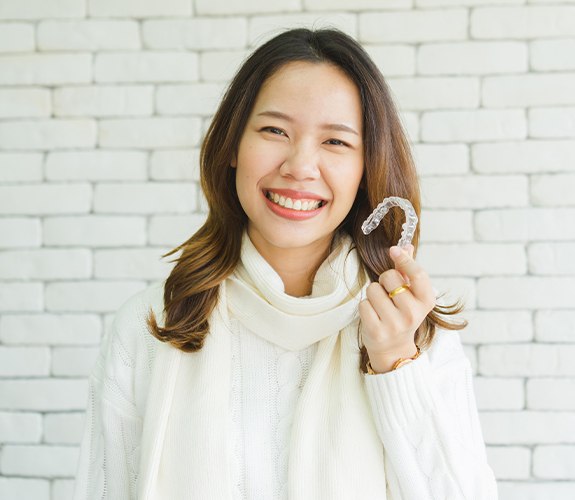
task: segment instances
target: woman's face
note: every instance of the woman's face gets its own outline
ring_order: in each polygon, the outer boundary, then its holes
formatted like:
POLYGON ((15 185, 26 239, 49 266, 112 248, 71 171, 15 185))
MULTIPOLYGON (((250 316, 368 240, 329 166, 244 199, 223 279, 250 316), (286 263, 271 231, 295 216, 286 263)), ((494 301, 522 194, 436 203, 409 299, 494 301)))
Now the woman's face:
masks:
POLYGON ((260 253, 276 252, 291 248, 327 249, 334 231, 347 215, 354 201, 363 174, 363 140, 361 103, 359 92, 355 84, 338 67, 325 63, 291 62, 282 67, 267 80, 261 88, 239 144, 237 156, 231 164, 236 168, 236 188, 240 202, 248 218, 248 235, 260 253))

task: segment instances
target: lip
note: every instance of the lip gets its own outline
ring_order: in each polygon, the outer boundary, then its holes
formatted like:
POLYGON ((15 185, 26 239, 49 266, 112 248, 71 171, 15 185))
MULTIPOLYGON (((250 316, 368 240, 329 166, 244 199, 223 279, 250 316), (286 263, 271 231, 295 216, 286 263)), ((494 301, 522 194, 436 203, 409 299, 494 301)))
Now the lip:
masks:
MULTIPOLYGON (((326 205, 325 204, 312 211, 299 211, 283 207, 270 201, 265 194, 267 190, 262 191, 262 195, 268 207, 272 212, 280 217, 290 220, 299 221, 306 220, 315 217, 323 210, 326 205)), ((269 190, 288 197, 288 195, 283 193, 291 192, 289 190, 269 190)), ((302 196, 294 199, 314 199, 320 200, 323 198, 318 198, 316 194, 314 198, 310 198, 302 196)), ((310 193, 305 193, 309 195, 310 193)))

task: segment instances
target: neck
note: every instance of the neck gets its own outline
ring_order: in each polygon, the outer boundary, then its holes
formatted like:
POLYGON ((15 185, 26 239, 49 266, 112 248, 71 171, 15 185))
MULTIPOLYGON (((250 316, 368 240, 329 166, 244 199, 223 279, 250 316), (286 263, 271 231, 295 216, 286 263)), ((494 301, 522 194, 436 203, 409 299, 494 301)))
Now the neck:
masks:
POLYGON ((286 294, 296 297, 301 297, 311 294, 314 278, 317 271, 329 254, 330 242, 332 240, 315 242, 310 245, 305 247, 285 248, 280 248, 272 246, 260 240, 259 235, 249 234, 251 241, 258 251, 280 277, 283 281, 286 294))

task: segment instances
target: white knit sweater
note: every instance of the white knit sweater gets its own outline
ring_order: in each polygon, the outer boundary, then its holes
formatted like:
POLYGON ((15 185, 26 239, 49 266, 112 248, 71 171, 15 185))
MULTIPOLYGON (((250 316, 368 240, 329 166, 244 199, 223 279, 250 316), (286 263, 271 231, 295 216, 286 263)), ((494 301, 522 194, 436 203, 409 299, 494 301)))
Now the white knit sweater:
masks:
MULTIPOLYGON (((366 388, 379 433, 386 450, 388 499, 418 500, 404 493, 406 484, 416 483, 427 492, 426 499, 475 499, 480 497, 463 494, 466 484, 483 483, 491 493, 481 499, 497 498, 492 470, 488 466, 474 398, 470 365, 462 350, 458 332, 439 331, 431 348, 416 361, 393 372, 380 375, 365 375, 366 388), (435 384, 439 391, 431 391, 442 399, 436 403, 446 410, 439 415, 417 407, 424 400, 425 384, 435 384), (447 457, 444 443, 460 443, 455 456, 447 457)), ((105 338, 100 357, 90 379, 90 396, 75 495, 76 500, 110 498, 105 491, 126 491, 125 499, 134 498, 138 478, 139 446, 151 370, 158 341, 146 331, 145 318, 150 302, 163 300, 161 285, 154 285, 130 299, 118 312, 114 326, 105 338)), ((287 452, 293 410, 315 352, 315 345, 301 351, 286 351, 247 331, 237 321, 232 321, 232 382, 230 423, 235 437, 237 499, 286 499, 287 452)))

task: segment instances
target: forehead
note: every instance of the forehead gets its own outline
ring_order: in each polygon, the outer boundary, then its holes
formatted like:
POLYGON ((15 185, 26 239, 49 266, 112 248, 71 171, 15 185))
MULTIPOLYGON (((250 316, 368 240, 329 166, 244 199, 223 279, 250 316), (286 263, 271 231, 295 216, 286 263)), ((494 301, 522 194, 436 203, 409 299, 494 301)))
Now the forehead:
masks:
POLYGON ((315 115, 322 114, 316 118, 332 117, 352 121, 358 126, 361 122, 361 101, 359 90, 356 85, 346 74, 343 70, 333 64, 305 62, 298 61, 287 63, 269 77, 263 84, 258 94, 254 106, 253 115, 269 108, 289 114, 315 115))

